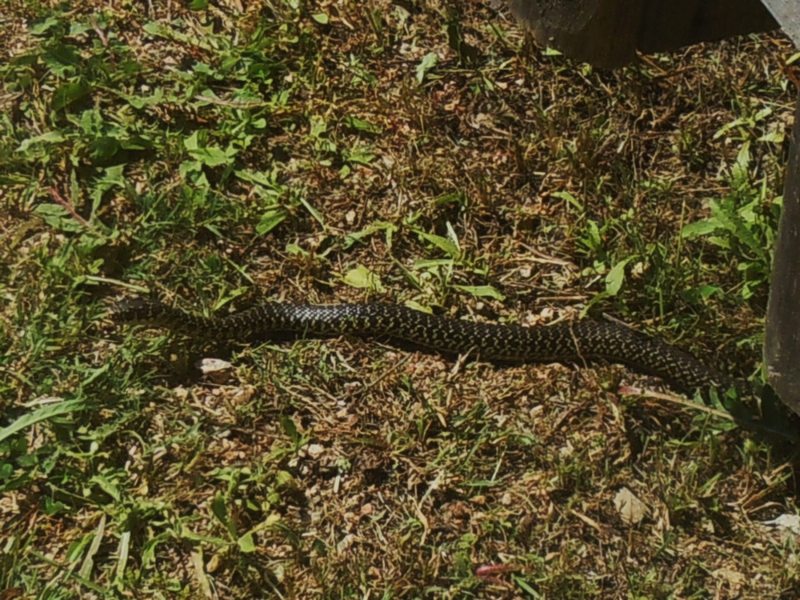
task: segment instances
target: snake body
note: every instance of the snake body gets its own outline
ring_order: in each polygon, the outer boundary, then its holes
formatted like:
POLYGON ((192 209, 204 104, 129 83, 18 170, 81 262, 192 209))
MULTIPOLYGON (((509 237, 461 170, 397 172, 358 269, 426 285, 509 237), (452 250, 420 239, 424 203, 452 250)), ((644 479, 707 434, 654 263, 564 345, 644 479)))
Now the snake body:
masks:
POLYGON ((446 354, 470 354, 491 362, 517 363, 538 362, 582 363, 598 360, 622 364, 642 373, 658 376, 671 386, 682 391, 715 388, 727 389, 733 382, 690 354, 657 338, 648 336, 616 323, 586 319, 578 321, 528 327, 518 325, 481 323, 429 314, 399 305, 378 303, 322 305, 294 304, 267 302, 242 311, 222 316, 203 317, 170 306, 159 301, 138 298, 120 302, 115 311, 116 320, 122 322, 142 322, 184 332, 194 337, 218 340, 241 340, 281 333, 291 333, 307 337, 347 335, 372 338, 390 338, 446 354))

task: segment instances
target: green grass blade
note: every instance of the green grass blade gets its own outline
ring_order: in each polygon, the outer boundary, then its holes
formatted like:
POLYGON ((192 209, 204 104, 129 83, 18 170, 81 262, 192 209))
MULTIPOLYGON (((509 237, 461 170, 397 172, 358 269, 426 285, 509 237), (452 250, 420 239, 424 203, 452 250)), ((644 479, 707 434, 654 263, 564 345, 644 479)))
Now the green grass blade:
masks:
POLYGON ((21 431, 39 422, 48 420, 61 415, 66 414, 82 409, 84 405, 83 400, 68 400, 53 404, 43 406, 21 416, 12 423, 0 431, 0 442, 21 431))

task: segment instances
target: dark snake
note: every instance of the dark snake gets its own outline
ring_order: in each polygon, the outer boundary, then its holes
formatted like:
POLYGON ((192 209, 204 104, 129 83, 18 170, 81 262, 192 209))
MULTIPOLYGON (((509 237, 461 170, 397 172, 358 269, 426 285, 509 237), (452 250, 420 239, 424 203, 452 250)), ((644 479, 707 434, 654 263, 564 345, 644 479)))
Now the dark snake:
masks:
POLYGON ((321 337, 347 335, 370 338, 388 338, 445 354, 469 354, 490 362, 510 363, 551 362, 584 364, 595 361, 619 363, 641 373, 658 376, 675 389, 685 392, 714 388, 724 390, 734 386, 734 382, 689 353, 659 339, 640 333, 620 324, 589 319, 528 327, 510 324, 494 324, 469 321, 430 314, 399 305, 382 303, 315 305, 266 302, 245 310, 221 316, 203 317, 168 305, 160 301, 143 298, 133 298, 120 301, 112 313, 115 322, 138 322, 179 331, 199 339, 235 341, 286 333, 307 337, 321 337))

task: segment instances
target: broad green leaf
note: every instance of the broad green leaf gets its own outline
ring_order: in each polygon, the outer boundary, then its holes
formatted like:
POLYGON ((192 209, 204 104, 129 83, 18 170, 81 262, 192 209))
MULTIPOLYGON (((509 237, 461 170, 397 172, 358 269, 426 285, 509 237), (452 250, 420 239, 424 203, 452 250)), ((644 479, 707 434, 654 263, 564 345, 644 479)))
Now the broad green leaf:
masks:
POLYGON ((255 184, 264 188, 275 194, 284 192, 284 187, 275 180, 275 174, 261 171, 257 171, 249 169, 241 169, 234 172, 235 176, 244 181, 255 184))
POLYGON ((294 445, 298 445, 301 440, 301 437, 297 429, 297 427, 293 419, 286 415, 282 415, 278 418, 284 431, 290 439, 294 445))
POLYGON ((161 37, 168 37, 171 30, 167 26, 160 22, 156 21, 150 21, 152 22, 145 23, 142 27, 144 32, 154 36, 161 37))
POLYGON ((201 163, 207 166, 212 167, 233 163, 233 150, 229 153, 215 145, 201 145, 197 130, 193 134, 184 140, 184 146, 192 157, 201 163))
POLYGON ((373 134, 378 134, 382 132, 382 128, 366 120, 353 116, 348 116, 345 120, 346 124, 353 129, 363 132, 373 134))
POLYGON ((33 145, 40 144, 46 145, 49 144, 57 144, 62 142, 66 139, 63 134, 57 131, 51 131, 43 134, 39 135, 23 140, 17 148, 17 152, 24 152, 33 145))
POLYGON ((91 92, 91 86, 82 80, 68 82, 57 88, 53 95, 51 107, 55 110, 60 110, 85 97, 91 92))
POLYGON ((681 232, 681 236, 685 238, 691 239, 707 235, 715 231, 720 227, 717 221, 713 219, 704 219, 685 225, 681 232))
POLYGON ((211 503, 212 512, 217 519, 233 537, 237 535, 235 524, 229 519, 225 498, 221 493, 217 493, 211 503))
POLYGON ((256 227, 256 231, 258 235, 264 235, 270 232, 287 218, 288 214, 281 206, 269 209, 263 213, 256 227))
POLYGON ((127 563, 129 558, 131 537, 131 531, 123 531, 120 536, 117 552, 117 565, 115 571, 115 578, 120 581, 124 576, 127 563))
POLYGON ((343 278, 345 283, 353 287, 363 289, 368 289, 372 291, 381 292, 384 290, 379 275, 373 272, 363 265, 360 265, 355 268, 348 271, 343 278))
POLYGON ((213 167, 232 163, 232 158, 227 155, 219 146, 209 146, 198 150, 191 152, 192 156, 207 166, 213 167))
POLYGON ((430 243, 440 249, 451 258, 458 258, 460 251, 456 243, 452 240, 448 238, 425 232, 420 230, 416 230, 417 235, 422 239, 430 243))
POLYGON ((50 30, 51 28, 56 27, 60 24, 60 20, 55 17, 51 16, 44 20, 39 22, 32 25, 29 30, 32 35, 40 35, 50 30))
POLYGON ((606 290, 607 294, 613 296, 617 294, 621 288, 624 282, 626 265, 631 261, 633 257, 629 257, 618 262, 613 266, 606 276, 606 290))
POLYGON ((322 116, 318 115, 312 115, 309 120, 310 127, 309 134, 312 138, 320 138, 327 130, 327 124, 325 120, 322 116))
POLYGON ((255 552, 257 548, 254 539, 253 532, 248 532, 238 538, 237 543, 240 550, 245 553, 250 553, 255 552))
POLYGON ((426 75, 438 62, 438 58, 437 54, 433 52, 428 52, 422 59, 416 68, 416 80, 421 84, 424 80, 426 75))
POLYGON ((369 146, 361 145, 357 144, 347 152, 346 159, 350 162, 364 165, 368 165, 375 159, 375 154, 371 150, 369 146))
POLYGON ((758 142, 765 142, 769 143, 780 144, 784 142, 785 138, 785 134, 781 131, 774 129, 769 131, 765 134, 758 138, 758 142))
POLYGON ((54 418, 55 417, 80 410, 85 406, 83 400, 68 400, 43 406, 21 416, 8 426, 0 430, 0 442, 20 431, 36 423, 54 418))
POLYGON ((110 496, 118 503, 121 499, 121 494, 119 488, 116 483, 109 478, 103 475, 96 475, 91 477, 89 481, 98 485, 104 492, 110 496))

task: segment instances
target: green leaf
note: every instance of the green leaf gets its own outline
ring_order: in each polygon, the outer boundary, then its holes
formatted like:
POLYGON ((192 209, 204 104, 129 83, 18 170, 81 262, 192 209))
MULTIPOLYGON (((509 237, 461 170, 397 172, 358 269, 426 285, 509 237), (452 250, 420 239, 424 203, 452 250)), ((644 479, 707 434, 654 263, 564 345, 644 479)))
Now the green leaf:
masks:
POLYGON ((234 172, 235 176, 240 179, 247 182, 252 183, 263 188, 269 195, 276 196, 284 192, 284 187, 276 181, 275 175, 271 173, 246 169, 241 169, 234 172))
POLYGON ((303 196, 299 196, 298 198, 300 202, 303 206, 320 225, 325 226, 324 216, 303 196))
POLYGON ((356 243, 367 237, 372 235, 377 232, 385 230, 386 234, 387 246, 391 247, 392 234, 398 230, 397 226, 389 222, 383 221, 376 221, 359 231, 348 234, 347 235, 343 244, 344 249, 348 249, 356 243))
POLYGON ((217 493, 211 503, 212 512, 217 519, 226 529, 232 536, 236 536, 237 534, 235 526, 229 518, 225 498, 221 493, 217 493))
POLYGON ((0 431, 0 442, 28 427, 36 423, 54 418, 58 416, 66 414, 80 410, 84 408, 84 402, 81 400, 67 400, 52 404, 46 405, 23 415, 17 419, 11 424, 0 431))
POLYGON ((44 510, 45 514, 49 516, 53 516, 62 513, 68 512, 69 508, 66 504, 60 501, 49 498, 45 498, 44 506, 44 510))
POLYGON ((37 36, 45 33, 51 29, 59 25, 60 21, 55 17, 52 16, 40 22, 36 23, 30 27, 30 33, 37 36))
MULTIPOLYGON (((47 67, 56 75, 63 78, 73 78, 83 62, 79 49, 75 45, 64 43, 56 43, 48 46, 42 58, 47 67)), ((72 82, 77 83, 77 80, 72 82)))
POLYGON ((758 140, 760 142, 766 142, 770 143, 779 144, 783 143, 785 139, 785 135, 781 130, 774 129, 759 137, 758 140))
POLYGON ((540 594, 529 584, 521 577, 517 575, 512 575, 512 579, 516 585, 520 587, 531 599, 537 600, 544 597, 540 594))
POLYGON ((704 219, 685 225, 681 232, 681 236, 688 239, 692 239, 710 234, 717 230, 719 226, 718 222, 714 219, 704 219))
POLYGON ((231 164, 233 161, 234 150, 229 153, 214 145, 204 145, 199 136, 199 131, 194 131, 190 137, 184 139, 184 146, 192 157, 200 163, 210 167, 231 164))
POLYGON ((350 162, 364 165, 368 165, 375 159, 375 154, 370 151, 370 146, 357 144, 346 153, 346 159, 350 162))
POLYGON ((453 259, 447 258, 448 259, 441 258, 443 259, 426 259, 416 260, 413 265, 413 269, 429 269, 452 268, 453 264, 453 259))
POLYGON ((452 240, 448 238, 425 232, 420 230, 415 230, 416 234, 422 239, 430 243, 440 249, 453 259, 458 258, 460 254, 460 250, 457 244, 452 240))
POLYGON ((437 54, 433 52, 428 52, 422 59, 416 68, 416 78, 418 83, 422 84, 426 75, 438 62, 438 58, 437 54))
POLYGON ((91 477, 89 481, 96 484, 107 494, 117 502, 120 502, 121 498, 121 494, 119 488, 113 480, 103 475, 96 475, 91 477))
POLYGON ((433 204, 438 207, 454 205, 463 206, 467 203, 466 193, 459 191, 453 191, 451 192, 447 192, 438 196, 433 200, 433 204))
POLYGON ((68 82, 57 88, 53 95, 51 106, 53 110, 57 111, 63 109, 87 96, 91 90, 91 86, 82 80, 68 82))
POLYGON ((250 553, 255 552, 257 548, 254 539, 253 532, 248 532, 238 538, 237 543, 240 550, 245 553, 250 553))
POLYGON ((380 292, 384 291, 379 275, 373 272, 363 265, 360 265, 355 268, 347 272, 343 278, 344 282, 352 287, 363 289, 368 289, 372 291, 380 292))
POLYGON ((57 131, 51 131, 23 140, 16 150, 19 152, 26 152, 31 146, 39 144, 45 145, 52 144, 57 144, 66 140, 63 134, 57 131))
POLYGON ((357 131, 373 134, 378 134, 382 133, 382 128, 368 121, 351 115, 345 118, 345 123, 351 128, 357 131))
POLYGON ((318 115, 312 115, 309 119, 310 128, 309 133, 310 137, 318 139, 327 131, 327 124, 325 120, 322 116, 318 115))
POLYGON ((70 214, 63 206, 53 203, 44 203, 37 206, 33 211, 35 215, 39 216, 47 225, 58 231, 75 233, 82 230, 81 224, 74 220, 70 214))
POLYGON ((293 444, 297 445, 301 442, 301 437, 298 431, 295 423, 292 418, 286 415, 281 415, 279 418, 280 423, 284 431, 291 440, 293 444))
POLYGON ((84 550, 89 546, 94 536, 90 532, 89 534, 85 534, 71 543, 67 550, 66 557, 68 562, 72 563, 78 561, 83 556, 84 550))
POLYGON ((256 226, 256 231, 258 235, 265 235, 274 229, 287 218, 288 214, 286 210, 281 207, 276 207, 267 210, 261 217, 258 224, 256 226))
POLYGON ((551 192, 551 196, 567 201, 572 206, 579 211, 583 211, 584 207, 572 194, 566 191, 556 191, 552 193, 551 192))
POLYGON ((174 31, 164 23, 156 21, 152 21, 143 25, 142 29, 147 33, 155 37, 160 37, 170 39, 176 36, 174 31))
POLYGON ((404 302, 405 306, 414 310, 428 314, 433 314, 433 310, 428 306, 423 305, 413 300, 408 300, 404 302))
POLYGON ((325 13, 320 13, 322 12, 318 13, 312 14, 312 19, 318 23, 324 25, 328 24, 329 22, 329 16, 325 13))
POLYGON ((613 296, 617 294, 623 285, 625 277, 625 266, 631 261, 633 257, 629 257, 618 262, 611 269, 606 276, 606 293, 611 296, 613 296))
POLYGON ((733 179, 736 184, 749 184, 749 167, 751 163, 750 142, 745 141, 737 154, 736 161, 732 168, 732 175, 733 179))
POLYGON ((191 153, 193 157, 209 167, 213 167, 232 163, 231 157, 229 157, 219 146, 210 146, 191 153))
POLYGON ((456 289, 468 293, 476 297, 489 297, 501 301, 505 300, 505 296, 495 288, 490 285, 471 286, 467 285, 452 285, 456 289))

